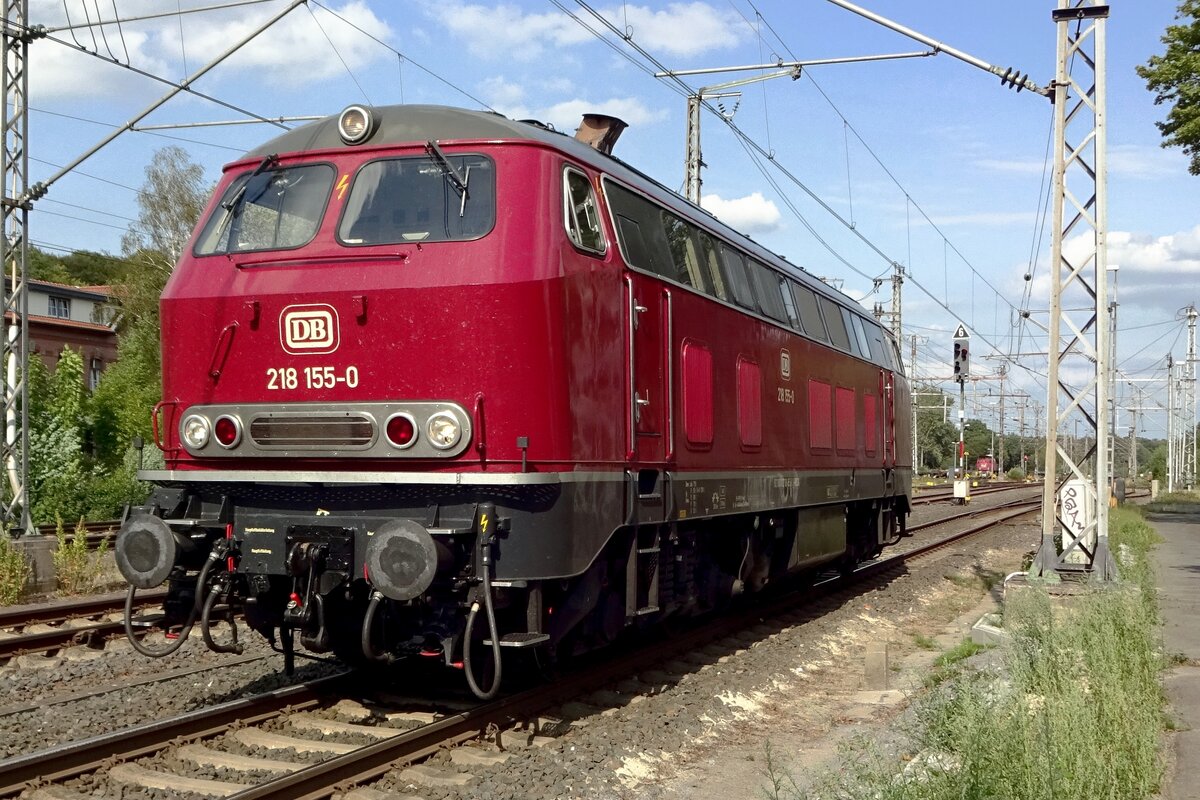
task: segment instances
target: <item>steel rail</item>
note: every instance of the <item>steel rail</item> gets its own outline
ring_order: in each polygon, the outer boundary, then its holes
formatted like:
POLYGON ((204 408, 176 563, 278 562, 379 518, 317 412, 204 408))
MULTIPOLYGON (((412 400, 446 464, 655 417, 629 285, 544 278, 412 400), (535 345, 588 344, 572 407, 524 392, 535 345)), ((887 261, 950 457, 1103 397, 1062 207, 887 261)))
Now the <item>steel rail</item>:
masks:
MULTIPOLYGON (((124 611, 125 592, 90 596, 46 603, 0 608, 0 628, 19 628, 37 624, 46 624, 124 611)), ((0 659, 29 652, 39 652, 63 647, 82 639, 92 639, 124 632, 123 622, 111 621, 99 621, 77 626, 61 626, 55 630, 38 633, 22 633, 10 638, 0 638, 0 659)), ((167 593, 164 588, 141 593, 137 599, 139 608, 163 602, 167 593)))
POLYGON ((235 724, 259 724, 289 711, 308 710, 349 687, 345 683, 349 673, 340 673, 295 686, 232 701, 165 720, 158 720, 118 731, 0 761, 0 798, 17 795, 31 786, 70 779, 101 768, 114 759, 126 760, 158 752, 173 741, 182 738, 206 738, 222 733, 235 724))

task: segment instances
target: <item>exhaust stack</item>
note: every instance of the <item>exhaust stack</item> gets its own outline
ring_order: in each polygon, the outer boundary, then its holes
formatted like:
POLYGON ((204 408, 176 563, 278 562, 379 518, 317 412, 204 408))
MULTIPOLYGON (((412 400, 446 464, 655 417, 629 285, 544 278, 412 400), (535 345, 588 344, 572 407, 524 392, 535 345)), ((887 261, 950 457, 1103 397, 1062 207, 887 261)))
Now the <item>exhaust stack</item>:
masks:
POLYGON ((575 133, 575 138, 605 154, 610 155, 617 140, 628 125, 622 120, 613 116, 601 114, 585 114, 575 133))

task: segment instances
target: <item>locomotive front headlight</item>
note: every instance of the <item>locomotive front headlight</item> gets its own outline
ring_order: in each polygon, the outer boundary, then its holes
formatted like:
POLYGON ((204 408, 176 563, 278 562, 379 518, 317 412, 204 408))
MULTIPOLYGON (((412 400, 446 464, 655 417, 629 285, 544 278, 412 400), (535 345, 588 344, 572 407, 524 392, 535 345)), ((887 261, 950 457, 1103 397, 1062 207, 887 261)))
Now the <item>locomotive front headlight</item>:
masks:
POLYGON ((208 443, 211 427, 208 419, 200 415, 194 414, 185 418, 181 424, 181 435, 184 442, 192 449, 201 449, 208 443))
POLYGON ((340 115, 338 119, 338 128, 341 138, 348 144, 358 144, 365 140, 373 132, 374 122, 370 109, 364 106, 353 105, 346 108, 340 115))
POLYGON ((461 437, 461 426, 454 414, 448 411, 442 411, 431 416, 427 423, 427 432, 431 444, 438 449, 449 449, 458 443, 461 437))

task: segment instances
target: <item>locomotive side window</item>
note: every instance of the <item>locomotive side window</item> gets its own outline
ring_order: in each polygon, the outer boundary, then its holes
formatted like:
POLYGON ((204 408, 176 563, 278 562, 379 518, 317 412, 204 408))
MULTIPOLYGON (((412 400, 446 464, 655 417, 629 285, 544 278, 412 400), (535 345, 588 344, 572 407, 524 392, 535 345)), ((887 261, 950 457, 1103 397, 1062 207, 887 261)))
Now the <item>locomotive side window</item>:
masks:
POLYGON ((713 294, 721 300, 727 300, 727 295, 724 280, 721 271, 719 257, 716 245, 711 236, 701 231, 698 235, 704 268, 709 278, 713 294))
POLYGON ((607 198, 613 214, 618 234, 618 238, 626 262, 632 266, 650 271, 673 280, 680 280, 675 268, 670 248, 657 206, 645 199, 607 180, 604 185, 607 198))
POLYGON ((447 174, 439 163, 426 156, 376 160, 363 165, 355 176, 338 229, 338 239, 348 245, 372 245, 422 241, 454 241, 480 238, 492 229, 495 219, 495 168, 491 159, 477 155, 449 155, 446 160, 463 178, 467 188, 463 191, 447 174))
POLYGON ((830 335, 830 339, 833 345, 843 350, 850 351, 851 349, 849 336, 841 312, 841 307, 821 294, 817 299, 821 309, 830 335))
POLYGON ((590 182, 584 174, 572 169, 566 169, 564 180, 564 212, 566 229, 569 237, 576 247, 599 254, 605 252, 606 246, 600 222, 595 195, 590 182))
POLYGON ((751 278, 762 312, 767 316, 781 323, 788 323, 789 317, 780 291, 779 276, 764 265, 752 259, 747 259, 746 264, 747 273, 751 278))
POLYGON ((758 307, 746 271, 744 259, 740 252, 722 244, 720 248, 728 282, 734 301, 739 305, 749 310, 758 311, 758 307))
POLYGON ((248 172, 231 183, 197 241, 195 255, 296 248, 304 245, 315 235, 328 200, 335 173, 331 165, 311 164, 295 167, 248 172))
POLYGON ((810 288, 793 283, 793 290, 804 331, 810 336, 822 342, 829 343, 829 338, 819 308, 816 294, 810 288))
POLYGON ((859 355, 865 359, 871 360, 872 356, 870 347, 870 343, 867 336, 862 318, 847 311, 852 323, 852 328, 857 338, 859 355))
POLYGON ((693 235, 693 226, 664 210, 661 214, 663 226, 674 264, 674 275, 668 276, 681 283, 694 287, 702 291, 706 291, 705 285, 696 251, 696 245, 693 235))
POLYGON ((779 292, 792 327, 800 331, 804 331, 792 291, 791 282, 786 278, 776 275, 779 292))
POLYGON ((877 325, 866 323, 868 336, 870 343, 873 360, 891 370, 895 370, 895 364, 893 359, 892 350, 885 342, 883 330, 877 325))

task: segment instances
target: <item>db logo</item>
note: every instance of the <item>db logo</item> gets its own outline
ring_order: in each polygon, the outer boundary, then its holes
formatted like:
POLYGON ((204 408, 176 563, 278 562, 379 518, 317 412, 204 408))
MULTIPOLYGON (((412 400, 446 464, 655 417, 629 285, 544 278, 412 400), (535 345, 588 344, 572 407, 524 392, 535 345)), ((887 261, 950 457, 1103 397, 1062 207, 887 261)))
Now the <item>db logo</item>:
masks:
POLYGON ((339 344, 339 329, 337 313, 332 306, 324 304, 286 306, 280 317, 280 339, 284 351, 290 354, 326 354, 335 351, 339 344))
POLYGON ((791 372, 791 367, 790 352, 786 349, 780 349, 780 374, 783 380, 790 380, 791 372))

